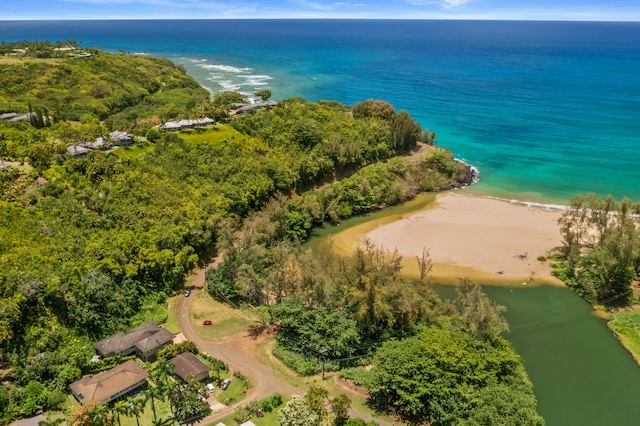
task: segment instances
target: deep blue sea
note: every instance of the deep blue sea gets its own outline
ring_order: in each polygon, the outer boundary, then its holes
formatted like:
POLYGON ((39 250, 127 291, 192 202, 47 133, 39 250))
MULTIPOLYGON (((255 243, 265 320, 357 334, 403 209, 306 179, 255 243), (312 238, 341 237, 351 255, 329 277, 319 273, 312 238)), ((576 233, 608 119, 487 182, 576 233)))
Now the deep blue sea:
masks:
POLYGON ((479 168, 481 180, 471 191, 500 197, 548 203, 565 203, 574 195, 588 192, 640 199, 640 23, 477 21, 310 20, 152 20, 146 21, 0 21, 0 40, 11 41, 29 39, 78 40, 85 46, 132 53, 145 53, 167 57, 179 64, 213 93, 223 90, 237 90, 250 95, 263 88, 271 89, 275 100, 296 96, 311 100, 328 99, 350 104, 370 98, 385 99, 399 110, 406 110, 424 126, 438 134, 437 143, 479 168))

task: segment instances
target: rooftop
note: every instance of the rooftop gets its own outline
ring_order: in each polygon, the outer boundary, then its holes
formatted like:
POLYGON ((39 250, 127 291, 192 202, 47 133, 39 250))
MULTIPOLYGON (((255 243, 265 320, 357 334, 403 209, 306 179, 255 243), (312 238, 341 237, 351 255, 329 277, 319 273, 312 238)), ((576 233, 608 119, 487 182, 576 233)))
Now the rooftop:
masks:
POLYGON ((144 382, 150 375, 132 359, 128 361, 102 373, 94 376, 87 376, 69 385, 70 388, 82 404, 88 401, 107 402, 113 399, 113 397, 144 382))
POLYGON ((210 369, 206 364, 190 352, 185 352, 175 357, 167 363, 174 366, 174 371, 178 376, 184 380, 190 375, 195 378, 205 374, 206 373, 207 377, 210 369))
POLYGON ((133 329, 126 333, 119 332, 95 343, 94 346, 100 355, 104 357, 112 356, 134 348, 138 348, 143 353, 163 345, 169 342, 173 339, 174 335, 170 332, 162 327, 155 321, 150 321, 133 329))

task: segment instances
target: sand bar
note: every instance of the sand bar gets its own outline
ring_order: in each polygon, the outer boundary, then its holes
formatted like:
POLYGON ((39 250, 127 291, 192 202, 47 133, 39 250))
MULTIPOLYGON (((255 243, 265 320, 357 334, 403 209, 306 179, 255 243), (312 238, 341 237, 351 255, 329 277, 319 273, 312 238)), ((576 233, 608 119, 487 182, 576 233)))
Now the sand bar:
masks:
POLYGON ((465 271, 477 272, 502 279, 535 277, 534 278, 550 277, 551 269, 548 262, 537 261, 538 256, 546 256, 562 243, 557 222, 561 215, 561 210, 508 202, 491 198, 451 193, 438 195, 436 206, 427 210, 380 227, 368 233, 364 236, 387 250, 397 249, 401 256, 412 259, 421 254, 424 247, 428 248, 434 264, 433 275, 461 274, 465 271))

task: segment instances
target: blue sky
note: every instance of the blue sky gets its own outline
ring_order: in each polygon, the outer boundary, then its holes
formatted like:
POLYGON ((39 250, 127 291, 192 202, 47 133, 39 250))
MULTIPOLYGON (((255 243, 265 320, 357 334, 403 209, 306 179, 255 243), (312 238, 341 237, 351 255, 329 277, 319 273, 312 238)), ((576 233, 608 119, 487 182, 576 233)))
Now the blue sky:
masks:
POLYGON ((181 1, 159 0, 0 0, 0 20, 49 19, 161 19, 202 18, 217 19, 240 18, 351 18, 416 19, 519 19, 542 20, 599 20, 640 21, 640 0, 431 0, 211 0, 187 0, 181 1))

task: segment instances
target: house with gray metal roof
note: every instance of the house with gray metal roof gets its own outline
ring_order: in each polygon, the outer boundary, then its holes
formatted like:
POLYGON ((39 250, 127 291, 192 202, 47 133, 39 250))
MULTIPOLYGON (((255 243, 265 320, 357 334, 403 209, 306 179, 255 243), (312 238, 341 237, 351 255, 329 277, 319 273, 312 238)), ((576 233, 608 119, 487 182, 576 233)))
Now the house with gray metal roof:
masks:
POLYGON ((168 365, 173 365, 175 374, 179 376, 182 380, 186 381, 188 376, 192 376, 195 380, 202 381, 208 379, 210 367, 190 352, 185 352, 175 357, 168 361, 168 365))
POLYGON ((159 350, 173 340, 174 334, 162 327, 155 321, 150 321, 133 329, 126 333, 119 332, 95 343, 94 346, 99 354, 104 358, 117 355, 125 356, 135 354, 142 359, 146 361, 151 361, 155 359, 159 350))

